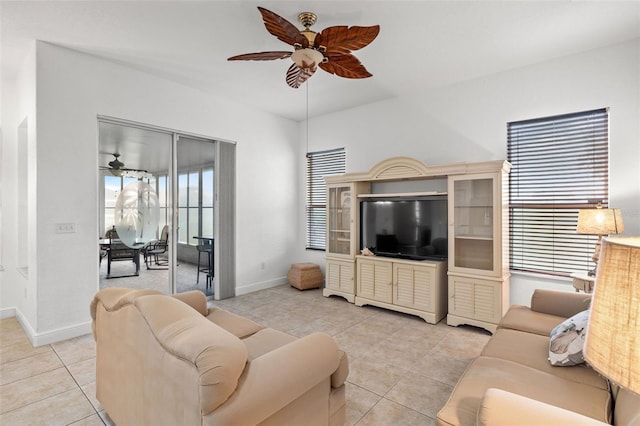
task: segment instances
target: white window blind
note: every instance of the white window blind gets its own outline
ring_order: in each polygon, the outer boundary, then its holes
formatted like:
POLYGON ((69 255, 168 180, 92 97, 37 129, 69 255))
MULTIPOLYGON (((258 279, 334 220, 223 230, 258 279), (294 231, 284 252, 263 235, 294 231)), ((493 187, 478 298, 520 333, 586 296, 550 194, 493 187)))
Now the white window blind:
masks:
POLYGON ((576 234, 578 209, 595 207, 601 201, 604 208, 608 206, 608 109, 594 110, 551 117, 508 123, 508 160, 512 165, 510 180, 510 268, 514 270, 566 276, 575 271, 586 271, 594 268, 591 259, 598 237, 576 234))
POLYGON ((325 176, 341 174, 345 173, 346 169, 346 155, 344 147, 339 149, 307 153, 307 190, 306 192, 307 204, 306 212, 307 216, 307 228, 306 249, 326 250, 326 185, 324 179, 325 176))

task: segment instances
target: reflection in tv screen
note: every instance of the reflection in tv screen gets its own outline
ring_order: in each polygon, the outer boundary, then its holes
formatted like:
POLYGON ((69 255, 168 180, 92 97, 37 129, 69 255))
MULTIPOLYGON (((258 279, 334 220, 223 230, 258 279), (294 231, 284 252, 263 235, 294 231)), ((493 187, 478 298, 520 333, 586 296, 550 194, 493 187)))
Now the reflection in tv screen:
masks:
POLYGON ((428 196, 428 197, 372 199, 363 200, 360 204, 361 221, 360 248, 367 247, 377 255, 418 260, 427 259, 446 259, 448 248, 448 209, 446 196, 428 196))

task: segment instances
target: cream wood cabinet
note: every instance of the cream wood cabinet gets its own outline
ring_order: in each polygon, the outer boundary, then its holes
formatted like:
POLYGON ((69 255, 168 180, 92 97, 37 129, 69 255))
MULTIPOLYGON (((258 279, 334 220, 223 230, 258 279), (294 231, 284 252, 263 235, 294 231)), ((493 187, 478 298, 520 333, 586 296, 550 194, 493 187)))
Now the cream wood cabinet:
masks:
POLYGON ((428 322, 435 323, 446 316, 448 325, 468 324, 481 327, 493 332, 509 303, 508 176, 511 166, 507 161, 492 161, 469 163, 458 163, 432 166, 408 157, 396 157, 381 161, 366 172, 327 177, 327 232, 325 296, 338 295, 357 305, 369 304, 420 316, 428 322), (434 196, 446 195, 448 199, 448 261, 418 261, 380 257, 360 256, 360 200, 370 197, 434 196))
POLYGON ((508 240, 508 195, 507 191, 508 177, 508 162, 504 166, 492 172, 449 176, 448 190, 449 210, 449 301, 447 323, 451 325, 468 324, 481 327, 494 332, 499 321, 509 305, 508 240))
POLYGON ((357 290, 355 300, 357 306, 372 305, 419 316, 429 323, 436 324, 447 314, 447 286, 446 275, 447 263, 442 261, 419 261, 403 260, 380 257, 357 256, 357 290))
POLYGON ((348 183, 327 184, 327 194, 326 265, 324 296, 336 295, 341 296, 353 304, 355 293, 355 256, 357 252, 359 241, 359 229, 358 210, 359 206, 357 198, 358 194, 369 191, 370 185, 365 182, 352 182, 348 183))
POLYGON ((450 325, 468 324, 484 328, 493 333, 507 308, 509 295, 508 288, 502 280, 481 279, 472 277, 453 276, 449 275, 449 300, 447 322, 450 325))
POLYGON ((326 268, 325 287, 323 291, 323 295, 338 295, 342 296, 352 303, 354 302, 355 291, 354 270, 354 261, 344 261, 331 259, 327 259, 326 268))
POLYGON ((376 301, 391 304, 393 295, 392 270, 392 263, 384 260, 379 261, 365 257, 357 258, 357 297, 356 304, 362 307, 364 300, 376 301))

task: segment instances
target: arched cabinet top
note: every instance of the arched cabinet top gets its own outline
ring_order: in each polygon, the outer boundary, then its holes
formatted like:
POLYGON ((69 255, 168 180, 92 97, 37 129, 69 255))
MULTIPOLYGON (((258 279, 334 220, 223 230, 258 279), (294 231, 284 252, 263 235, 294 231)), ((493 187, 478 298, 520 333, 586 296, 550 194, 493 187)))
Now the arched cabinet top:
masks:
POLYGON ((370 178, 370 180, 378 180, 416 178, 430 176, 431 174, 427 165, 415 159, 407 157, 394 157, 381 161, 372 167, 367 174, 370 178))
POLYGON ((510 170, 511 166, 508 162, 503 160, 472 163, 458 163, 443 165, 430 166, 416 159, 408 157, 393 157, 384 160, 374 165, 368 172, 356 173, 348 173, 343 175, 333 176, 328 176, 325 178, 327 183, 334 183, 364 181, 384 181, 405 180, 424 179, 438 177, 443 177, 468 173, 477 173, 503 170, 507 172, 510 170))

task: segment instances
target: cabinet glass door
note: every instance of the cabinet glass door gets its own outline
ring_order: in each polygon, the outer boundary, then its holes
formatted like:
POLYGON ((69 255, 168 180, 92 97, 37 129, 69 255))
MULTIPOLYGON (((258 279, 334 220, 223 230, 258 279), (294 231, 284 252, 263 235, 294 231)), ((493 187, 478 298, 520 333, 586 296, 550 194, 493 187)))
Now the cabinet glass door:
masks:
POLYGON ((492 271, 494 263, 494 250, 493 237, 494 233, 493 222, 493 178, 483 178, 481 179, 459 180, 454 181, 454 227, 455 267, 492 271))
POLYGON ((329 188, 329 205, 328 232, 327 234, 329 253, 350 255, 351 250, 351 188, 348 186, 344 187, 329 188))

